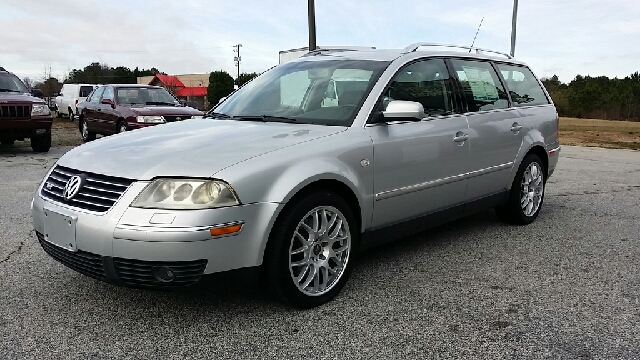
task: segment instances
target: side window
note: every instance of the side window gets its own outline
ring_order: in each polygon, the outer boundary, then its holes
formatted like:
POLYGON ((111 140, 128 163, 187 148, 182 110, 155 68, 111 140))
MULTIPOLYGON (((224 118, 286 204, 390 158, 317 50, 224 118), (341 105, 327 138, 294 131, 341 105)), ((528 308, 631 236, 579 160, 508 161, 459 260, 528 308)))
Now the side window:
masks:
POLYGON ((497 67, 501 73, 506 83, 513 102, 515 107, 522 106, 527 106, 549 104, 549 101, 537 80, 529 69, 523 66, 517 66, 497 63, 497 67))
POLYGON ((499 79, 497 74, 489 62, 453 59, 452 61, 454 69, 461 84, 463 93, 467 103, 468 111, 473 112, 508 108, 509 104, 508 97, 504 88, 499 79))
POLYGON ((91 97, 90 103, 99 103, 101 96, 105 88, 106 87, 100 87, 96 89, 91 97))
POLYGON ((444 115, 453 114, 455 110, 453 99, 452 83, 443 59, 431 59, 414 63, 402 69, 396 74, 384 96, 382 105, 384 110, 389 102, 395 100, 414 101, 422 104, 427 115, 444 115))
POLYGON ((102 95, 102 99, 107 99, 113 101, 115 101, 114 91, 112 87, 105 87, 102 95))

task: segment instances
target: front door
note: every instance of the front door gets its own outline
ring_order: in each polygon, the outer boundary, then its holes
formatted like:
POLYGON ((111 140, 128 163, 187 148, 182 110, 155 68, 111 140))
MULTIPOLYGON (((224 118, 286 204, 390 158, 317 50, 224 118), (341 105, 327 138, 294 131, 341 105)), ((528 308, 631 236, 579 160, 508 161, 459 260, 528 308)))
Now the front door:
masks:
POLYGON ((466 187, 464 175, 468 170, 469 142, 465 140, 468 130, 467 119, 459 113, 453 94, 452 80, 449 76, 444 60, 440 59, 431 59, 415 62, 405 67, 396 74, 379 105, 379 110, 383 110, 388 102, 394 100, 416 101, 422 103, 427 117, 420 121, 400 121, 366 126, 373 141, 374 149, 374 182, 375 200, 372 227, 376 228, 411 219, 461 204, 464 198, 466 187))

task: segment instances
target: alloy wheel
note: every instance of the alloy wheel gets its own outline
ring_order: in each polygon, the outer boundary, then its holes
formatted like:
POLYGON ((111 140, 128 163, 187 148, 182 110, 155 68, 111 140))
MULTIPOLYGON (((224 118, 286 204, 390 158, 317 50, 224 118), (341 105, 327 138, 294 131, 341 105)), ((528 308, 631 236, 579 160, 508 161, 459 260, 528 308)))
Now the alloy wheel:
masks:
POLYGON ((523 174, 522 178, 520 204, 524 215, 529 217, 536 213, 541 204, 544 190, 544 181, 542 167, 536 162, 531 162, 523 174))
POLYGON ((352 239, 346 218, 339 210, 331 206, 319 206, 307 213, 298 224, 291 240, 289 250, 289 269, 293 282, 302 293, 309 296, 317 296, 325 294, 337 284, 343 274, 349 260, 352 239))

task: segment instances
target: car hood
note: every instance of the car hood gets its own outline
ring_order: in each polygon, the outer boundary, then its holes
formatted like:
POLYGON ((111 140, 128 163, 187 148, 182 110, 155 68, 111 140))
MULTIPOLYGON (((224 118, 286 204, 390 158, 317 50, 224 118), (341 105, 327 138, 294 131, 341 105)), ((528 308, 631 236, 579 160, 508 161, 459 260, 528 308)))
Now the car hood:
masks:
POLYGON ((0 103, 23 103, 27 102, 32 103, 44 103, 44 100, 33 96, 27 93, 16 93, 0 92, 0 103))
POLYGON ((143 106, 135 105, 128 108, 135 113, 142 116, 157 115, 186 115, 190 116, 203 115, 202 112, 197 110, 190 107, 174 106, 155 106, 151 105, 143 106))
POLYGON ((138 180, 149 180, 155 177, 199 177, 206 178, 225 168, 253 157, 310 140, 344 131, 346 127, 338 127, 300 124, 252 122, 242 121, 201 119, 195 119, 145 128, 103 138, 75 148, 65 154, 59 161, 60 165, 83 171, 138 180))

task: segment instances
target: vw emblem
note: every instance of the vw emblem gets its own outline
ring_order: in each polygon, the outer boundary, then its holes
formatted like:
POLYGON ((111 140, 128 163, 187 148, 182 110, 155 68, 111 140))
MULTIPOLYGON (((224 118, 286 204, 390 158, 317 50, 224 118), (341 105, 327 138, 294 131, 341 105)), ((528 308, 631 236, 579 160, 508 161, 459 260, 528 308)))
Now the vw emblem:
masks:
POLYGON ((176 120, 176 121, 180 121, 183 119, 181 117, 177 117, 176 120))
POLYGON ((78 176, 72 176, 67 182, 63 191, 63 195, 64 199, 68 201, 75 197, 78 193, 82 185, 82 177, 78 176))

